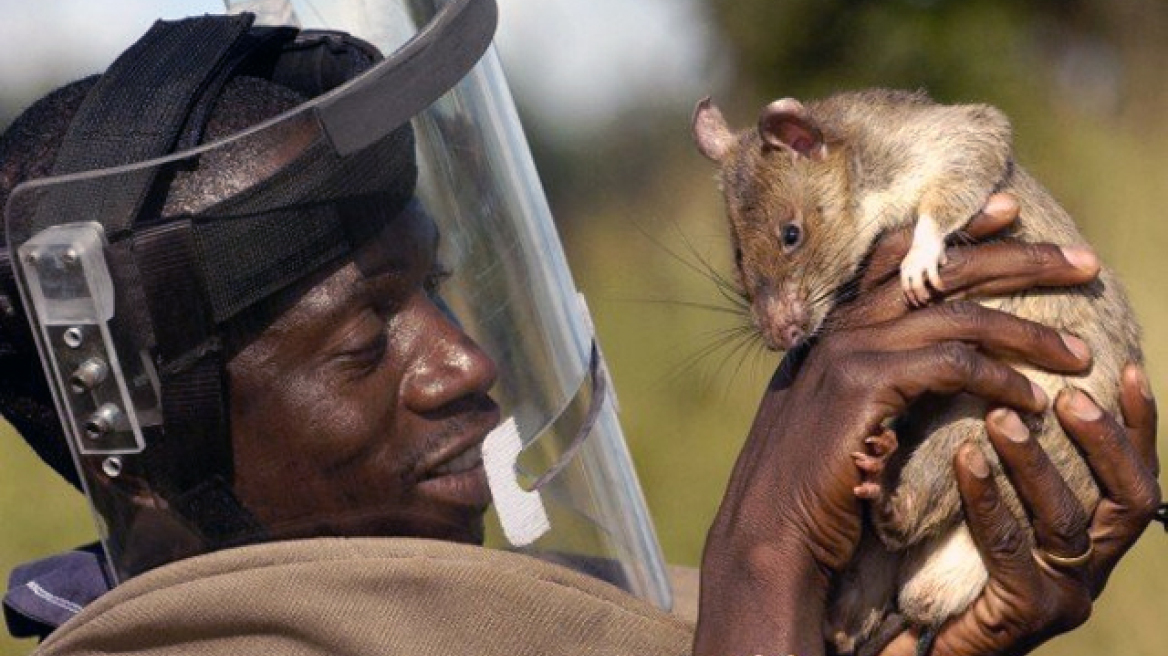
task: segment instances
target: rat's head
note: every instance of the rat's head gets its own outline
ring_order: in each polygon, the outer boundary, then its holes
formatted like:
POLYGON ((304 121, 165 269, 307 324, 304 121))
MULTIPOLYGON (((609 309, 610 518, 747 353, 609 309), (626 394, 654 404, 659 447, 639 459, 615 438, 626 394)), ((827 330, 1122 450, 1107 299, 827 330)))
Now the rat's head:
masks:
POLYGON ((808 110, 797 100, 787 98, 773 102, 762 111, 757 128, 734 133, 728 127, 720 111, 707 99, 698 103, 693 120, 693 134, 700 152, 720 165, 720 180, 730 221, 738 278, 744 295, 751 305, 753 319, 769 349, 790 350, 818 330, 833 302, 834 293, 852 269, 842 256, 841 240, 849 239, 842 227, 848 213, 846 164, 841 149, 829 141, 808 110))

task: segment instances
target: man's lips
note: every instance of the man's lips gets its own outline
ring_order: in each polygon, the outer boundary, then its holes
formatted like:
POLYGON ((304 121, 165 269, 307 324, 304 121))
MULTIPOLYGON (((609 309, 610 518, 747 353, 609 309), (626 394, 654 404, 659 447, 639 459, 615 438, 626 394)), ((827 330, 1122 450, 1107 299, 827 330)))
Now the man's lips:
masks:
POLYGON ((467 508, 479 513, 484 512, 491 502, 492 498, 485 471, 480 458, 470 469, 443 474, 433 474, 419 482, 415 489, 429 499, 454 506, 467 508))
POLYGON ((422 467, 417 489, 427 495, 454 504, 484 510, 490 504, 491 495, 482 461, 482 444, 488 434, 499 422, 499 413, 497 408, 489 412, 484 412, 468 422, 465 432, 442 449, 422 467))
POLYGON ((423 480, 463 472, 481 465, 481 449, 487 435, 500 422, 500 414, 497 406, 459 419, 460 429, 455 437, 450 438, 428 458, 419 467, 419 480, 423 480))
POLYGON ((427 472, 426 478, 431 478, 453 474, 461 473, 482 465, 482 443, 480 442, 472 446, 453 458, 427 472))

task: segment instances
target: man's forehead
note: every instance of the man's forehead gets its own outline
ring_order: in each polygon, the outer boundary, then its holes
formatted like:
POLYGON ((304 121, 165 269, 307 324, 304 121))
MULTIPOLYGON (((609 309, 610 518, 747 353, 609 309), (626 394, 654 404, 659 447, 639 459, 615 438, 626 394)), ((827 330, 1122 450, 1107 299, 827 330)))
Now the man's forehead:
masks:
POLYGON ((376 237, 366 240, 347 260, 345 264, 321 284, 317 285, 305 299, 303 305, 318 312, 343 313, 349 306, 362 304, 382 296, 403 283, 403 278, 416 274, 419 268, 432 268, 440 237, 437 227, 429 217, 419 212, 403 212, 402 216, 392 222, 376 237))

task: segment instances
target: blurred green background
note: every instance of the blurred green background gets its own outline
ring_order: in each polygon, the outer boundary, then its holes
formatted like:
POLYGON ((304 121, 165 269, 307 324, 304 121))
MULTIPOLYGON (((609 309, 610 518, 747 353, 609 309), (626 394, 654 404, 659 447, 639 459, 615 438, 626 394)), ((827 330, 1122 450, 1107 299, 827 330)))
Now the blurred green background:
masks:
MULTIPOLYGON (((502 0, 500 47, 578 284, 588 297, 620 396, 624 426, 667 557, 672 562, 695 565, 730 468, 776 357, 734 331, 745 322, 719 294, 711 276, 729 274, 728 242, 711 166, 690 146, 688 116, 696 98, 712 93, 734 125, 750 125, 763 104, 782 95, 808 98, 860 85, 923 88, 944 102, 989 102, 1002 108, 1014 121, 1018 159, 1064 202, 1104 259, 1121 273, 1144 327, 1149 376, 1155 390, 1168 395, 1168 307, 1162 285, 1168 277, 1168 160, 1168 76, 1168 4, 1160 0, 886 0, 645 0, 639 3, 502 0)), ((1168 594, 1168 537, 1154 525, 1119 567, 1087 626, 1040 649, 1039 654, 1072 656, 1103 653, 1160 656, 1168 645, 1161 604, 1168 594)), ((0 428, 0 570, 93 539, 83 500, 38 463, 6 425, 0 428)), ((68 79, 47 60, 42 75, 0 79, 0 127, 43 92, 68 79)), ((0 638, 0 656, 26 653, 33 645, 0 638)), ((29 5, 5 0, 7 17, 29 5)), ((31 63, 9 59, 29 73, 31 63)))

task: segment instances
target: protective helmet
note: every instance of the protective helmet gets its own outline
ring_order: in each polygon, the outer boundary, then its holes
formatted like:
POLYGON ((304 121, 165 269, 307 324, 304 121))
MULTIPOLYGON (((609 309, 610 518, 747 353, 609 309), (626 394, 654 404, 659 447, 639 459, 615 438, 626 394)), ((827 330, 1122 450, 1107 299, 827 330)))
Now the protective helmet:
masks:
MULTIPOLYGON (((50 176, 26 182, 11 192, 5 211, 8 262, 0 262, 0 310, 9 344, 31 331, 64 434, 25 439, 64 442, 93 510, 114 574, 121 579, 176 559, 237 545, 301 535, 263 521, 238 494, 234 469, 227 366, 240 338, 271 325, 276 300, 303 288, 404 221, 433 225, 438 257, 449 274, 433 301, 495 364, 491 394, 503 417, 481 446, 496 511, 487 545, 524 551, 599 575, 664 608, 671 603, 661 557, 616 416, 616 402, 582 297, 576 292, 491 42, 496 20, 494 0, 265 1, 227 2, 228 14, 158 22, 95 82, 69 126, 50 176), (296 101, 257 124, 219 134, 207 127, 217 105, 240 78, 258 79, 288 91, 296 101), (218 173, 194 191, 175 182, 209 168, 218 173)), ((383 511, 376 500, 357 499, 340 513, 360 517, 383 511)), ((272 436, 270 462, 281 460, 278 436, 272 436)), ((334 517, 298 526, 335 526, 334 517)))

